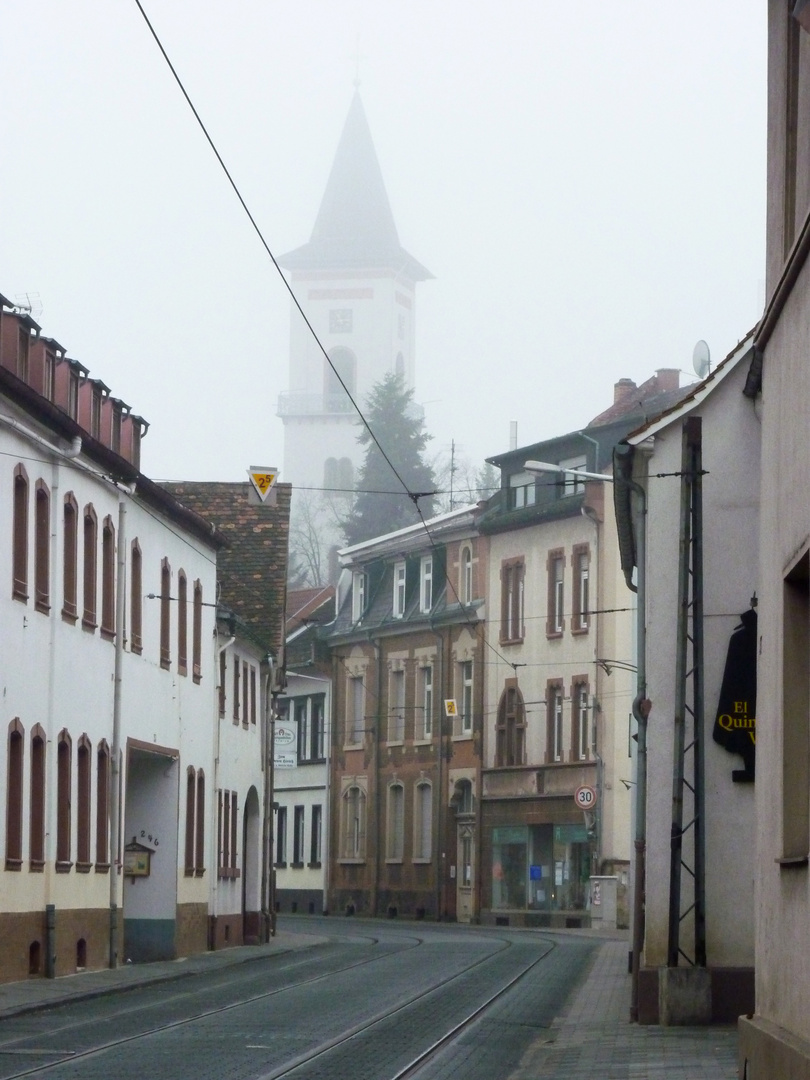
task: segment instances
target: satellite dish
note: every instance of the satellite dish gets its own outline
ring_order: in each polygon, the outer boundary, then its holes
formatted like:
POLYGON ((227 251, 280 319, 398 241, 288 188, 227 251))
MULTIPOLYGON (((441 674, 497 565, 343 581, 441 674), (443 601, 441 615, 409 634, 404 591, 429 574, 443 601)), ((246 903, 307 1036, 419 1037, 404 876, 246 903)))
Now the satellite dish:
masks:
POLYGON ((708 345, 705 340, 700 339, 696 344, 693 351, 693 368, 699 379, 704 380, 711 370, 710 357, 710 350, 708 345))

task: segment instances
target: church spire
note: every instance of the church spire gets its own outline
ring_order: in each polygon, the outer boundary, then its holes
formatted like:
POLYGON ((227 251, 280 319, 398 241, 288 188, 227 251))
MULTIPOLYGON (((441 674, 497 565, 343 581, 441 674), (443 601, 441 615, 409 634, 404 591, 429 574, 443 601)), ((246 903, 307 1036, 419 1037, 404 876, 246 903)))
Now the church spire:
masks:
POLYGON ((284 268, 294 270, 366 268, 383 268, 403 271, 414 281, 430 279, 433 275, 401 246, 370 131, 359 93, 355 90, 321 204, 309 242, 279 259, 284 268))

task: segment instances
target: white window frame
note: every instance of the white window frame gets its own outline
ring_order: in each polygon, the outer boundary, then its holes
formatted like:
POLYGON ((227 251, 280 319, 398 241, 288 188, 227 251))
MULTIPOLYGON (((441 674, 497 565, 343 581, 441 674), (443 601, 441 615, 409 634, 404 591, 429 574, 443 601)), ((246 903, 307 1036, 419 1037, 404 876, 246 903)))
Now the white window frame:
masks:
POLYGON ((389 710, 388 743, 404 743, 405 731, 405 670, 401 668, 395 668, 390 672, 389 683, 389 710))
POLYGON ((465 545, 462 549, 461 554, 461 571, 460 580, 462 603, 466 605, 471 603, 473 598, 472 571, 473 560, 472 559, 472 551, 469 545, 465 545))
POLYGON ((355 623, 361 619, 365 611, 366 573, 355 571, 352 576, 352 621, 355 623))
POLYGON ((423 713, 422 718, 422 729, 424 739, 432 739, 433 731, 433 667, 429 664, 424 664, 419 668, 422 706, 423 713))
POLYGON ((420 567, 420 613, 429 613, 432 607, 433 601, 433 559, 432 555, 422 556, 420 567))
POLYGON ((473 691, 473 661, 469 660, 459 661, 459 696, 460 704, 459 717, 461 734, 466 735, 472 733, 473 691))
POLYGON ((552 726, 552 762, 562 762, 564 758, 563 719, 563 690, 561 686, 554 686, 551 692, 551 711, 550 722, 552 726))
POLYGON ((525 471, 510 476, 508 481, 509 491, 509 509, 518 509, 534 505, 536 501, 536 491, 537 477, 533 474, 525 471))
POLYGON ((574 699, 576 715, 578 744, 577 748, 579 760, 588 760, 591 746, 589 716, 590 718, 588 685, 584 682, 577 682, 574 688, 574 699))
MULTIPOLYGON (((570 475, 570 474, 563 474, 561 489, 561 494, 565 497, 583 492, 585 487, 585 478, 570 475)), ((587 467, 586 455, 577 455, 579 456, 564 459, 559 462, 559 467, 563 469, 578 471, 585 471, 587 467)))
POLYGON ((394 570, 393 597, 392 603, 393 607, 393 614, 395 618, 403 618, 405 613, 406 593, 406 564, 403 560, 394 564, 394 570))

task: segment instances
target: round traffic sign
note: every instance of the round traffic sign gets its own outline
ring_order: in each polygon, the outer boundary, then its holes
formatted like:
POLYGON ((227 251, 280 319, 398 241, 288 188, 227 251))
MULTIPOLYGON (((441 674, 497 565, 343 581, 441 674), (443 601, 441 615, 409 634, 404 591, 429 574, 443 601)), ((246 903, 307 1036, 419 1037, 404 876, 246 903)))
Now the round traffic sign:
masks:
POLYGON ((597 794, 594 788, 586 785, 583 785, 576 789, 574 796, 575 803, 581 810, 590 810, 594 808, 597 802, 597 794))

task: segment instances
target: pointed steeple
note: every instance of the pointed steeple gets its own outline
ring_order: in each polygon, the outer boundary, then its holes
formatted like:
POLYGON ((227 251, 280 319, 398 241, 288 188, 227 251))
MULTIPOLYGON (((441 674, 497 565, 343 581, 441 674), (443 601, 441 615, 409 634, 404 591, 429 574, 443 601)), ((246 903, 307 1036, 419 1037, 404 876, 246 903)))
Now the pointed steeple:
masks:
POLYGON ((370 131, 359 93, 355 91, 309 243, 279 258, 280 265, 289 270, 372 269, 383 268, 406 272, 413 281, 426 280, 434 276, 401 246, 370 131))

